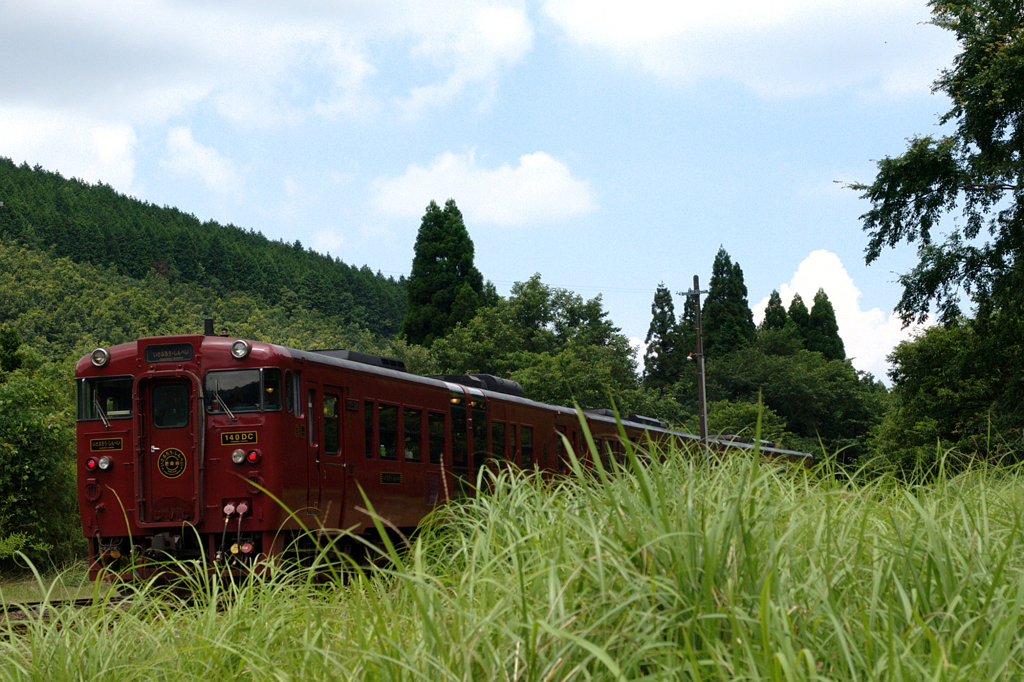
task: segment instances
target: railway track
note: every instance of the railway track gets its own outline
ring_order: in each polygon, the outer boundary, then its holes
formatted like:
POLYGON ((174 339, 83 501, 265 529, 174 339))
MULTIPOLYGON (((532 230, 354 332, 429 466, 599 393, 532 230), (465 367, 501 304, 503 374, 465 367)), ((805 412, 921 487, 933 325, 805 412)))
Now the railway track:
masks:
MULTIPOLYGON (((67 612, 67 610, 91 607, 99 603, 104 603, 107 607, 122 609, 126 608, 132 603, 128 598, 118 597, 99 602, 91 598, 72 600, 62 600, 39 602, 33 602, 22 604, 5 604, 0 607, 0 637, 9 637, 25 634, 35 623, 50 623, 54 617, 67 612)), ((58 621, 53 626, 61 629, 64 625, 58 621)))

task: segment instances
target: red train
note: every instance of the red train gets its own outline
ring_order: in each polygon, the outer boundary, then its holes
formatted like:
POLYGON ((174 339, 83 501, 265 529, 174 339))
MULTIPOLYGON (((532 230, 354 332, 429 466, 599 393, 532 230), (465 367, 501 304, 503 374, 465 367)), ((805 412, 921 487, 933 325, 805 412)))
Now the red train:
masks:
MULTIPOLYGON (((408 374, 400 361, 348 351, 305 351, 214 335, 208 320, 205 334, 157 337, 97 350, 81 359, 76 367, 78 491, 83 530, 89 541, 90 577, 141 558, 205 559, 226 566, 252 563, 258 557, 310 546, 308 527, 327 537, 344 528, 356 534, 374 532, 373 520, 363 511, 365 493, 375 511, 396 529, 411 530, 437 505, 470 492, 478 469, 498 460, 553 475, 566 470, 562 434, 582 459, 587 460, 576 411, 525 399, 517 384, 483 374, 429 378, 408 374)), ((615 418, 602 410, 587 413, 588 426, 605 457, 623 456, 615 418)), ((623 422, 630 438, 696 438, 667 431, 662 423, 634 416, 623 422)), ((802 461, 809 455, 766 448, 765 453, 802 461)))

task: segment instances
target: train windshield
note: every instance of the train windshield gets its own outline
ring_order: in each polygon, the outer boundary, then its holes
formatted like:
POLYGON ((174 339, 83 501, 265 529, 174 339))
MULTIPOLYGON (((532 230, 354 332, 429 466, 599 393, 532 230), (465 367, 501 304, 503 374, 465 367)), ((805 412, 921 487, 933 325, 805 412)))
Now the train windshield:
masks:
POLYGON ((132 417, 132 400, 133 376, 117 377, 92 378, 79 380, 78 395, 78 420, 116 419, 132 417))
POLYGON ((208 414, 257 412, 262 411, 276 411, 281 409, 282 383, 280 370, 276 368, 262 368, 208 372, 205 379, 205 406, 208 414))

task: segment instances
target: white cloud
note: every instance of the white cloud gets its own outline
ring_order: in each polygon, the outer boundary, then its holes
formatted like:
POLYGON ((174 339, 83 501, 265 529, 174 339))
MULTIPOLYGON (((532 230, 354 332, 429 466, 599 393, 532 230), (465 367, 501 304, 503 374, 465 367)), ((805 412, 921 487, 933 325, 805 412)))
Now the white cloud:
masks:
POLYGON ((575 43, 609 52, 625 64, 675 82, 725 78, 736 81, 765 96, 816 94, 854 86, 865 94, 895 96, 910 93, 925 95, 939 68, 949 64, 957 44, 949 32, 930 26, 911 27, 929 20, 928 8, 919 0, 855 0, 827 3, 816 0, 730 0, 719 2, 645 0, 623 3, 612 0, 545 0, 544 13, 575 43))
POLYGON ((448 75, 442 80, 423 86, 414 87, 402 104, 406 117, 415 117, 425 109, 435 107, 448 101, 471 84, 480 83, 492 94, 496 79, 502 68, 518 62, 532 47, 533 31, 521 5, 479 4, 474 7, 460 6, 439 21, 435 18, 429 22, 431 29, 411 50, 414 60, 424 60, 447 71, 448 75))
POLYGON ((27 162, 33 166, 38 164, 48 169, 58 169, 66 177, 75 177, 91 183, 103 182, 123 192, 129 192, 134 181, 135 165, 134 154, 137 142, 135 132, 130 126, 104 123, 86 118, 78 118, 44 110, 0 108, 0 153, 16 163, 27 162))
MULTIPOLYGON (((819 287, 825 290, 834 309, 840 335, 844 342, 846 354, 857 368, 872 373, 876 378, 887 380, 888 365, 886 357, 900 341, 913 338, 920 327, 903 328, 901 320, 894 312, 886 313, 876 307, 866 311, 860 309, 861 292, 855 285, 836 254, 823 250, 818 250, 811 253, 800 265, 790 282, 782 284, 778 290, 786 308, 798 292, 810 310, 819 287)), ((755 321, 759 323, 763 319, 768 296, 752 307, 755 321)))
POLYGON ((388 59, 394 49, 406 50, 428 78, 400 85, 390 96, 403 100, 406 112, 444 104, 471 84, 480 83, 489 93, 502 69, 519 61, 532 45, 533 32, 521 0, 388 0, 348 3, 296 2, 207 3, 160 0, 144 3, 122 0, 95 3, 82 0, 6 0, 0 4, 0 87, 5 104, 57 108, 101 118, 159 123, 211 97, 221 115, 238 124, 254 127, 294 123, 303 116, 367 115, 377 108, 377 97, 369 89, 369 81, 382 69, 390 74, 410 66, 407 60, 388 59))
POLYGON ((168 130, 167 143, 167 157, 161 164, 179 177, 198 176, 210 190, 222 195, 227 195, 238 192, 243 184, 240 174, 231 162, 220 155, 214 148, 203 145, 195 141, 189 128, 183 127, 175 127, 168 130))
POLYGON ((556 222, 591 212, 597 208, 589 183, 574 178, 566 165, 544 152, 537 152, 520 157, 518 166, 514 168, 507 164, 491 169, 480 167, 473 152, 463 155, 447 152, 436 158, 428 168, 411 164, 404 175, 396 178, 380 177, 373 182, 371 189, 373 207, 379 212, 398 217, 421 218, 429 201, 433 200, 440 204, 452 197, 469 222, 513 227, 556 222))

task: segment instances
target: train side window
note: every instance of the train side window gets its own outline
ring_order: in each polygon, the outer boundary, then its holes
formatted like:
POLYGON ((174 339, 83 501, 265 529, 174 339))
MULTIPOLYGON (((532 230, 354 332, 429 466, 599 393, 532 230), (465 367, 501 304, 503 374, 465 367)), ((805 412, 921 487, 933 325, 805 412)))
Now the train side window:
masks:
POLYGON ((429 462, 432 464, 440 464, 442 459, 445 447, 444 413, 428 412, 428 444, 429 462))
POLYGON ((488 449, 487 434, 486 408, 482 401, 472 400, 471 405, 472 434, 473 438, 473 465, 475 470, 480 468, 486 458, 488 449))
POLYGON ((378 411, 379 449, 381 460, 395 461, 398 459, 398 407, 393 405, 379 404, 378 411))
POLYGON ((364 404, 364 427, 365 453, 367 459, 373 459, 375 451, 374 434, 374 410, 375 404, 367 400, 364 404))
POLYGON ((308 392, 307 421, 307 425, 309 444, 311 447, 317 445, 315 426, 316 426, 314 417, 315 393, 315 389, 309 389, 308 392))
POLYGON ((532 436, 533 428, 530 426, 520 426, 520 437, 522 452, 522 469, 529 469, 533 467, 533 449, 532 436))
POLYGON ((324 425, 324 444, 325 452, 329 454, 338 454, 340 447, 339 427, 340 423, 338 407, 339 399, 336 395, 326 394, 324 397, 323 409, 324 425))
POLYGON ((519 428, 517 425, 509 425, 509 446, 508 457, 510 462, 518 464, 517 435, 519 428))
POLYGON ((563 438, 565 435, 565 427, 556 427, 557 461, 557 473, 565 473, 566 467, 566 453, 565 442, 563 438))
POLYGON ((294 412, 297 417, 302 416, 301 385, 301 372, 296 371, 293 376, 293 394, 295 403, 294 404, 294 412))
POLYGON ((404 457, 406 461, 414 462, 418 462, 422 461, 422 411, 418 409, 413 409, 407 407, 403 409, 403 423, 404 457))
POLYGON ((290 414, 294 412, 294 389, 292 371, 290 370, 286 370, 284 380, 284 384, 285 396, 284 396, 286 411, 290 414))
POLYGON ((263 404, 263 409, 267 411, 279 411, 282 405, 281 376, 281 371, 277 368, 266 368, 262 370, 263 404))
POLYGON ((468 427, 467 412, 464 399, 452 393, 451 400, 451 421, 453 464, 453 470, 456 475, 466 475, 468 471, 468 440, 467 435, 468 427))
POLYGON ((501 460, 505 458, 505 424, 501 422, 492 422, 491 428, 492 442, 492 448, 491 452, 495 460, 501 460))

